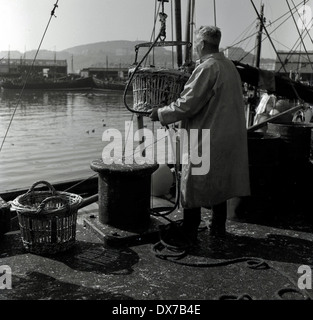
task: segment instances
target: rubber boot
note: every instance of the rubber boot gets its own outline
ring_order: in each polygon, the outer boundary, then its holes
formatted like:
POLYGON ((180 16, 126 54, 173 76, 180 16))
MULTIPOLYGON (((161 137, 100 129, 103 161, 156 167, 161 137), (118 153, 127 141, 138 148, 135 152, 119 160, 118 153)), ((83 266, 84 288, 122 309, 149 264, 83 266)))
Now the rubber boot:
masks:
POLYGON ((209 234, 212 236, 225 236, 226 232, 227 209, 227 203, 226 201, 219 204, 212 206, 212 218, 209 224, 209 234))
POLYGON ((197 241, 198 228, 201 222, 201 208, 194 208, 188 209, 184 208, 183 211, 183 221, 182 228, 187 237, 192 241, 190 242, 196 243, 197 241))

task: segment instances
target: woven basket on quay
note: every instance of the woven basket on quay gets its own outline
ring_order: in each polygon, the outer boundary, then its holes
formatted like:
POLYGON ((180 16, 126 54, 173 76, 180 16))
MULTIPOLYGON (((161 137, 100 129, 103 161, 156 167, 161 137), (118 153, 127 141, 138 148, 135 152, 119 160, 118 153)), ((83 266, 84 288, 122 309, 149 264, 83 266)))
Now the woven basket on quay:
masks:
POLYGON ((66 192, 56 191, 52 185, 45 181, 38 181, 24 194, 17 197, 12 203, 12 209, 17 212, 23 245, 27 251, 38 254, 52 254, 64 251, 70 248, 75 244, 76 234, 76 228, 77 212, 83 199, 78 195, 66 192), (35 190, 35 187, 41 184, 47 186, 49 190, 45 191, 35 190))
MULTIPOLYGON (((185 84, 190 76, 190 74, 184 71, 169 69, 147 68, 138 68, 133 76, 133 109, 137 111, 147 112, 151 112, 153 108, 167 105, 179 98, 185 84)), ((134 72, 134 68, 129 70, 130 75, 134 72)))

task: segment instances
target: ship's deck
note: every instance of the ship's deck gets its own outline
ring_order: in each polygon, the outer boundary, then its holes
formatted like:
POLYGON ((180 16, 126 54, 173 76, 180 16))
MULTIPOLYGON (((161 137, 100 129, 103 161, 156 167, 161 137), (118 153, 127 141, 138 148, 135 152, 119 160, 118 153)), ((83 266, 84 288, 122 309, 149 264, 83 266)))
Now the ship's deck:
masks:
MULTIPOLYGON (((313 266, 313 236, 309 229, 296 230, 253 223, 245 221, 239 222, 229 219, 227 223, 228 236, 223 240, 210 238, 206 228, 199 232, 199 245, 179 260, 160 259, 152 249, 154 243, 158 241, 157 228, 151 228, 149 236, 140 238, 121 233, 121 238, 125 240, 113 246, 108 244, 101 235, 107 233, 114 234, 108 229, 96 230, 87 221, 98 219, 98 204, 94 203, 79 210, 75 247, 68 251, 51 256, 41 256, 24 251, 19 231, 12 231, 6 234, 0 246, 0 265, 9 265, 12 269, 12 288, 0 291, 0 300, 102 300, 119 302, 135 300, 156 301, 174 300, 204 303, 231 295, 233 299, 245 296, 255 300, 300 299, 313 298, 312 289, 299 290, 298 285, 299 276, 298 269, 301 265, 313 266), (242 257, 262 259, 268 267, 252 268, 247 263, 247 259, 237 260, 242 257), (295 292, 284 292, 279 290, 289 288, 295 292)), ((165 199, 154 198, 154 207, 174 205, 165 199)), ((180 219, 180 213, 177 209, 168 217, 174 220, 180 219)), ((210 211, 203 211, 203 227, 210 216, 210 211)), ((157 218, 157 224, 167 222, 161 218, 157 218)))

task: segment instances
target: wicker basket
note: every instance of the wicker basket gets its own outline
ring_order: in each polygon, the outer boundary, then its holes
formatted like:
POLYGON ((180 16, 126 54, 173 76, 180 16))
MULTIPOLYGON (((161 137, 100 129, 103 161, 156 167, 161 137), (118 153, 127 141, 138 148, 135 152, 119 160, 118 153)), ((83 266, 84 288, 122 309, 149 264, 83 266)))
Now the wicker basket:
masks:
MULTIPOLYGON (((133 110, 150 113, 153 108, 167 105, 179 98, 181 92, 190 75, 183 71, 166 69, 148 68, 139 68, 133 76, 133 110)), ((130 69, 129 73, 132 74, 135 69, 130 69)))
POLYGON ((45 181, 38 181, 24 194, 17 197, 12 203, 12 209, 17 212, 23 245, 30 252, 38 254, 53 254, 64 251, 70 248, 75 244, 77 212, 82 199, 79 195, 65 192, 60 192, 55 190, 52 185, 45 181), (42 183, 50 189, 47 191, 39 191, 34 188, 42 183))

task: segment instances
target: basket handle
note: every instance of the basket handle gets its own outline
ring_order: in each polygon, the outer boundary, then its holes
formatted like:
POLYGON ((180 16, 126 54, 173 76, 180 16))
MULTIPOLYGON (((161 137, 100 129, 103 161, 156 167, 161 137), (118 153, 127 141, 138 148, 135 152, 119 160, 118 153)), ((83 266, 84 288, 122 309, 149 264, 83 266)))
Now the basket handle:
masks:
POLYGON ((70 207, 68 201, 64 198, 60 196, 50 196, 52 197, 48 197, 42 201, 38 207, 38 210, 36 212, 37 214, 42 213, 42 212, 44 209, 47 203, 48 203, 53 200, 59 200, 64 203, 67 208, 69 208, 70 207))
POLYGON ((48 187, 48 188, 52 195, 56 195, 57 193, 55 189, 49 182, 45 181, 41 180, 43 181, 39 181, 33 184, 27 192, 28 193, 32 193, 34 192, 34 188, 39 185, 42 184, 43 184, 48 187))

